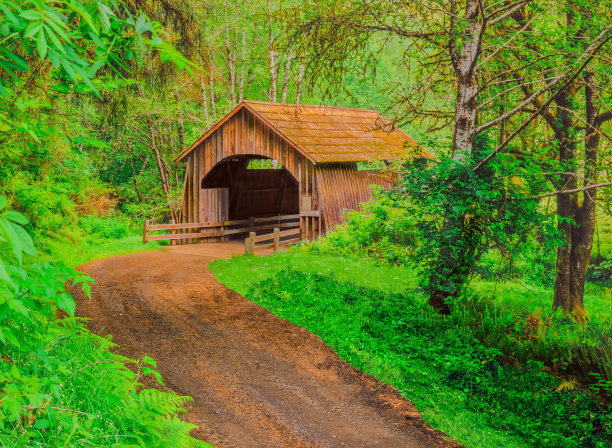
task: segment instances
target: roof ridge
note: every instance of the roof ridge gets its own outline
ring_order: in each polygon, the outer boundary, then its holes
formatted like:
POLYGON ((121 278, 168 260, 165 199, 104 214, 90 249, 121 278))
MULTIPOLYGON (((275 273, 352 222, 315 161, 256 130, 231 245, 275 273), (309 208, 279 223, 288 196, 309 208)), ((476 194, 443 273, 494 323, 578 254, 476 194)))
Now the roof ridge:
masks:
POLYGON ((346 106, 317 105, 303 104, 281 103, 277 102, 272 102, 256 100, 249 100, 245 99, 242 103, 251 103, 280 106, 291 107, 298 108, 296 107, 318 108, 323 109, 327 108, 334 109, 339 109, 357 111, 362 111, 373 112, 379 115, 381 115, 378 111, 373 108, 369 109, 348 107, 346 106))

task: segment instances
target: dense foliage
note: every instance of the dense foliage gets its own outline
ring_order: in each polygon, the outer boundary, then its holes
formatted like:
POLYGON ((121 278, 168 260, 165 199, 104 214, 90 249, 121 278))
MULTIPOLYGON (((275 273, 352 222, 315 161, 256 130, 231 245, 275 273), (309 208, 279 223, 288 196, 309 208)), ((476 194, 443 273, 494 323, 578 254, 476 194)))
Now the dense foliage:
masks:
POLYGON ((115 354, 111 340, 89 333, 82 319, 75 318, 75 304, 69 288, 82 287, 88 296, 91 279, 60 263, 47 262, 38 258, 31 231, 39 248, 46 252, 65 251, 67 244, 79 241, 84 231, 100 237, 119 237, 131 232, 131 224, 124 217, 116 217, 115 221, 101 221, 94 215, 109 213, 116 201, 110 196, 107 185, 93 175, 91 159, 74 145, 73 137, 79 123, 63 121, 60 112, 70 109, 75 99, 100 97, 100 92, 126 83, 129 66, 137 66, 145 54, 153 52, 160 61, 172 61, 179 70, 191 64, 170 44, 167 31, 141 13, 133 14, 122 2, 20 2, 0 1, 0 165, 0 343, 2 350, 0 365, 0 440, 3 446, 73 446, 172 447, 205 445, 189 435, 194 426, 178 418, 183 405, 192 399, 143 387, 145 375, 153 375, 162 387, 163 382, 151 358, 129 359, 115 354))
MULTIPOLYGON (((146 374, 155 375, 163 386, 162 378, 154 371, 155 361, 149 358, 130 359, 111 353, 111 340, 89 333, 82 320, 74 317, 75 303, 67 288, 80 286, 89 296, 89 285, 92 279, 69 268, 35 261, 36 251, 31 239, 22 226, 29 222, 23 215, 12 210, 5 210, 0 217, 0 245, 11 248, 5 259, 0 259, 0 343, 2 347, 2 360, 0 364, 0 382, 2 389, 0 424, 0 440, 4 446, 89 446, 93 443, 108 446, 176 447, 181 446, 196 446, 197 442, 188 433, 195 427, 177 418, 182 405, 191 398, 144 388, 141 382, 146 374), (63 319, 56 318, 60 309, 65 314, 63 319), (31 257, 27 264, 23 263, 23 255, 31 257)), ((0 195, 0 210, 7 206, 7 200, 0 195)))

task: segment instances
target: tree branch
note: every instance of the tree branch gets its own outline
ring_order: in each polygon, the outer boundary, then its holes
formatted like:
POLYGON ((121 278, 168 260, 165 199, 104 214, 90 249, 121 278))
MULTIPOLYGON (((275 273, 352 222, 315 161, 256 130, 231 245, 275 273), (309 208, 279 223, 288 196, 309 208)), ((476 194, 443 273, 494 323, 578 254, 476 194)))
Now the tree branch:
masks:
POLYGON ((457 48, 456 34, 457 26, 457 0, 452 0, 450 5, 451 11, 449 27, 449 36, 448 49, 452 65, 456 74, 460 73, 459 72, 459 56, 457 48))
POLYGON ((609 110, 603 113, 602 113, 595 118, 595 123, 596 125, 600 125, 608 121, 612 120, 612 110, 609 110))
POLYGON ((489 20, 489 25, 493 25, 502 21, 511 15, 523 6, 534 0, 522 0, 515 4, 509 4, 499 8, 491 13, 487 16, 487 20, 489 20), (495 16, 503 11, 507 11, 500 16, 496 17, 495 16))
POLYGON ((533 21, 544 13, 544 11, 539 14, 533 17, 520 29, 509 39, 505 43, 499 47, 491 54, 481 63, 479 65, 481 67, 494 57, 500 52, 504 49, 508 47, 512 41, 513 41, 530 26, 533 21))
POLYGON ((553 192, 543 194, 531 197, 530 199, 539 199, 543 198, 557 195, 562 194, 571 194, 576 193, 607 186, 612 186, 612 182, 604 182, 606 183, 594 184, 585 186, 585 187, 568 190, 560 190, 553 192))
MULTIPOLYGON (((511 135, 499 146, 490 154, 486 157, 473 168, 474 173, 476 171, 486 164, 498 154, 544 110, 550 105, 555 98, 557 94, 571 84, 579 76, 595 55, 611 38, 606 36, 612 29, 612 23, 607 28, 602 31, 593 44, 588 47, 578 60, 583 62, 582 64, 570 79, 565 83, 533 114, 511 135), (600 38, 601 42, 597 43, 600 38)), ((568 73, 565 71, 564 75, 568 73)))

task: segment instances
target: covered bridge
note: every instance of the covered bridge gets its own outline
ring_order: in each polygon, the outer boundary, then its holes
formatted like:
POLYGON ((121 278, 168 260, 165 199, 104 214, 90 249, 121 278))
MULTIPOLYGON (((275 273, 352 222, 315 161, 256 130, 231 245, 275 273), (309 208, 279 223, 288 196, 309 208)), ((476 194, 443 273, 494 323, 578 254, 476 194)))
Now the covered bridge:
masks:
POLYGON ((207 228, 217 226, 216 234, 235 234, 258 227, 262 228, 300 226, 303 237, 314 238, 337 225, 346 209, 354 209, 372 197, 371 184, 378 184, 388 189, 396 179, 383 172, 358 170, 357 162, 364 161, 403 159, 425 155, 422 148, 410 137, 373 110, 244 101, 176 157, 175 161, 182 161, 187 165, 180 218, 182 223, 207 223, 207 228))

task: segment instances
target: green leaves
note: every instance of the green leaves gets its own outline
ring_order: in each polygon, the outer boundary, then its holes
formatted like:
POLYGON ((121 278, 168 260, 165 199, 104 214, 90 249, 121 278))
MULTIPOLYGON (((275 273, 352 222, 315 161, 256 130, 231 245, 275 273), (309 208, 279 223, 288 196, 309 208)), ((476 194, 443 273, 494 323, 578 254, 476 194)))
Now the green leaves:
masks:
POLYGON ((22 263, 22 259, 23 253, 33 256, 36 256, 36 250, 30 235, 20 226, 27 224, 28 220, 22 215, 14 211, 8 211, 0 215, 0 236, 2 240, 7 242, 11 249, 20 266, 22 263))
MULTIPOLYGON (((21 213, 7 209, 0 216, 0 245, 8 246, 15 262, 0 260, 0 345, 2 356, 0 363, 0 446, 73 446, 73 436, 78 433, 83 440, 115 439, 119 430, 125 446, 157 446, 169 436, 176 447, 195 447, 199 443, 188 435, 194 426, 175 418, 188 398, 157 391, 138 393, 142 386, 138 380, 145 375, 153 375, 162 386, 163 381, 152 358, 144 357, 138 364, 142 367, 136 375, 123 364, 131 361, 108 352, 112 344, 109 340, 89 333, 80 320, 74 319, 75 301, 64 287, 72 279, 89 295, 91 278, 72 269, 47 263, 28 264, 22 254, 35 255, 34 244, 23 227, 29 222, 21 213), (56 319, 58 307, 71 317, 56 319)), ((7 207, 8 200, 0 195, 0 210, 7 207)))
POLYGON ((60 292, 56 297, 55 301, 58 307, 59 308, 67 313, 72 317, 74 317, 76 306, 75 302, 71 295, 65 292, 60 292))
POLYGON ((192 64, 171 46, 163 42, 166 32, 162 27, 151 21, 142 13, 136 18, 116 2, 67 0, 59 3, 46 0, 29 0, 19 3, 14 3, 8 0, 0 0, 0 36, 9 36, 0 42, 0 74, 4 71, 12 78, 13 82, 0 81, 0 96, 9 96, 8 86, 20 83, 19 72, 28 71, 34 59, 43 62, 48 60, 56 70, 62 70, 75 85, 83 84, 94 92, 98 92, 91 79, 102 65, 108 65, 113 69, 117 66, 126 67, 128 60, 140 57, 140 53, 152 48, 159 48, 164 55, 164 60, 175 62, 182 69, 188 69, 192 64), (22 47, 25 58, 13 51, 15 45, 22 47), (153 39, 142 39, 146 34, 151 34, 153 39))

